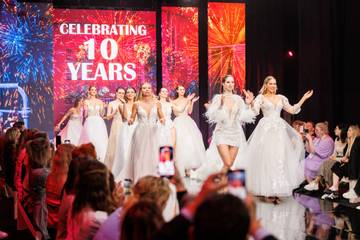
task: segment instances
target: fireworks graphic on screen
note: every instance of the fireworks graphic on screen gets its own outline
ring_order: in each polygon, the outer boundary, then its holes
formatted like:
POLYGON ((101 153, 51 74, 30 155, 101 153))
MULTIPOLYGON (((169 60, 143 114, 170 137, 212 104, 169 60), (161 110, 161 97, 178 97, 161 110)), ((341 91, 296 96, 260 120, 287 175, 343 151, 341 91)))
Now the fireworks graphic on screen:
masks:
POLYGON ((208 42, 209 54, 208 58, 209 70, 209 93, 212 95, 217 92, 221 84, 221 78, 228 74, 232 74, 236 82, 236 88, 243 89, 245 84, 245 4, 241 3, 208 3, 208 42))
MULTIPOLYGON (((25 3, 14 1, 4 1, 2 7, 1 11, 0 36, 0 75, 1 83, 16 83, 25 90, 26 95, 29 96, 30 104, 37 106, 37 111, 33 113, 39 123, 44 122, 45 116, 47 111, 53 107, 45 105, 49 104, 48 96, 52 96, 52 33, 51 4, 37 4, 25 3)), ((0 107, 11 109, 21 108, 19 98, 19 92, 15 89, 9 89, 3 88, 1 93, 4 100, 0 107)))

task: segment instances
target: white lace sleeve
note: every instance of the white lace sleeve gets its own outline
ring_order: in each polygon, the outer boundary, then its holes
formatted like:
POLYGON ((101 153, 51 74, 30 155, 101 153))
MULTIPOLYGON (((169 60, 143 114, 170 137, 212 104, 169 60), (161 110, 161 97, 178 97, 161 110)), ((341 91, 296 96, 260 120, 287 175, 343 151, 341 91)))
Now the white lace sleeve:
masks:
POLYGON ((239 96, 238 101, 240 111, 239 112, 238 116, 238 120, 242 122, 243 123, 254 123, 255 121, 256 115, 254 111, 245 103, 243 99, 239 96))
POLYGON ((298 104, 292 105, 291 105, 286 97, 282 95, 278 95, 281 97, 283 105, 283 109, 287 112, 291 114, 298 114, 301 110, 300 106, 298 104))
POLYGON ((207 118, 209 123, 214 124, 224 121, 227 117, 225 109, 224 110, 222 106, 221 108, 221 96, 222 95, 218 94, 214 96, 211 102, 205 115, 207 118))

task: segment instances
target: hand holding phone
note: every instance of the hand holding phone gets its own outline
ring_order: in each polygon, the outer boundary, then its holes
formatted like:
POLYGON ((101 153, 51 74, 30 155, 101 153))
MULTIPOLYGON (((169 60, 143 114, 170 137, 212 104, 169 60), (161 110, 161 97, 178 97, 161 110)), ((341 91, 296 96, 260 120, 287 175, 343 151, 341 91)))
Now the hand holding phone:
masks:
POLYGON ((170 177, 174 175, 175 173, 175 168, 173 156, 173 147, 171 146, 161 146, 159 149, 159 157, 158 172, 160 176, 166 177, 170 177))
POLYGON ((244 169, 241 169, 237 170, 231 170, 227 173, 228 181, 228 192, 240 198, 241 199, 245 199, 247 195, 246 186, 246 176, 245 171, 244 169))

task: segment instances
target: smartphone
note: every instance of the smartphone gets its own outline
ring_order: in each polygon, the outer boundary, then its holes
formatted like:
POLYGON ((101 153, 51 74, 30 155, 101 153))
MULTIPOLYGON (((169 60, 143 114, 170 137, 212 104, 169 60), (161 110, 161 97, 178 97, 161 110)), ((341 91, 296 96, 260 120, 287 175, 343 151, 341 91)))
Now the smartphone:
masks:
POLYGON ((173 147, 171 146, 161 146, 159 149, 159 157, 158 172, 160 176, 166 177, 170 177, 174 175, 175 173, 175 168, 173 156, 173 147))
POLYGON ((241 199, 245 199, 247 195, 246 186, 246 174, 244 169, 240 169, 236 170, 231 170, 227 173, 228 181, 228 192, 240 198, 241 199))
POLYGON ((129 196, 131 193, 132 184, 132 180, 130 179, 124 179, 124 182, 123 180, 122 185, 124 189, 124 194, 125 196, 129 196))
POLYGON ((303 134, 304 132, 304 126, 300 126, 299 128, 299 132, 303 134))
POLYGON ((309 132, 309 130, 305 128, 304 130, 304 134, 308 134, 309 132))
POLYGON ((56 147, 61 144, 61 135, 56 135, 55 144, 56 147))

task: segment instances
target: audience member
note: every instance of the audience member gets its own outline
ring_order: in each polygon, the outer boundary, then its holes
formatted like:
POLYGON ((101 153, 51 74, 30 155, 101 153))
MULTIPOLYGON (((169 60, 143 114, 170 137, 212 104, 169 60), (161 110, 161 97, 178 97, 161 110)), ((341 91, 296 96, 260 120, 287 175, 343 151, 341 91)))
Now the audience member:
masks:
MULTIPOLYGON (((349 160, 352 150, 353 144, 360 133, 359 128, 357 125, 350 125, 347 132, 348 140, 348 145, 347 150, 344 157, 339 161, 341 162, 336 162, 331 169, 333 173, 333 182, 332 186, 328 189, 327 193, 337 192, 339 187, 340 180, 344 177, 348 177, 349 175, 349 160)), ((353 185, 352 188, 354 187, 353 185)))
POLYGON ((162 213, 157 203, 153 201, 145 200, 141 200, 130 207, 126 212, 123 219, 121 226, 121 240, 153 240, 155 234, 161 227, 165 222, 163 218, 162 213))
POLYGON ((99 230, 96 234, 93 240, 99 240, 103 239, 112 240, 112 239, 116 240, 120 239, 120 230, 119 226, 121 226, 121 215, 123 215, 123 208, 127 209, 140 200, 148 200, 156 203, 161 211, 162 213, 165 208, 169 197, 171 192, 168 181, 164 179, 158 177, 152 176, 146 176, 139 179, 135 185, 132 190, 132 196, 128 197, 125 203, 125 206, 119 208, 109 216, 109 217, 102 225, 99 230))
POLYGON ((348 127, 345 125, 341 124, 337 125, 334 131, 336 137, 334 151, 330 158, 324 161, 321 165, 319 169, 317 177, 303 188, 309 191, 314 191, 319 190, 319 184, 321 184, 323 188, 327 188, 331 186, 332 184, 332 173, 331 169, 332 167, 336 162, 341 160, 345 153, 347 144, 347 131, 348 127))
POLYGON ((110 172, 104 164, 98 161, 86 161, 81 163, 79 171, 79 175, 75 189, 75 196, 71 211, 68 216, 67 227, 67 234, 66 239, 71 240, 75 240, 92 239, 103 222, 107 219, 108 215, 114 211, 116 207, 113 200, 112 194, 112 190, 109 183, 110 179, 110 172))
POLYGON ((326 122, 321 122, 316 124, 315 131, 316 137, 313 139, 309 132, 305 135, 306 139, 306 145, 305 143, 306 150, 309 154, 305 159, 305 177, 308 183, 315 179, 316 176, 321 165, 324 161, 330 157, 333 152, 334 148, 334 142, 328 134, 328 126, 326 122))
POLYGON ((46 199, 48 211, 48 228, 52 229, 55 233, 58 222, 58 213, 62 198, 62 191, 67 178, 68 170, 69 166, 72 156, 72 151, 76 146, 69 144, 62 144, 58 146, 51 164, 51 170, 47 178, 46 185, 46 199))

